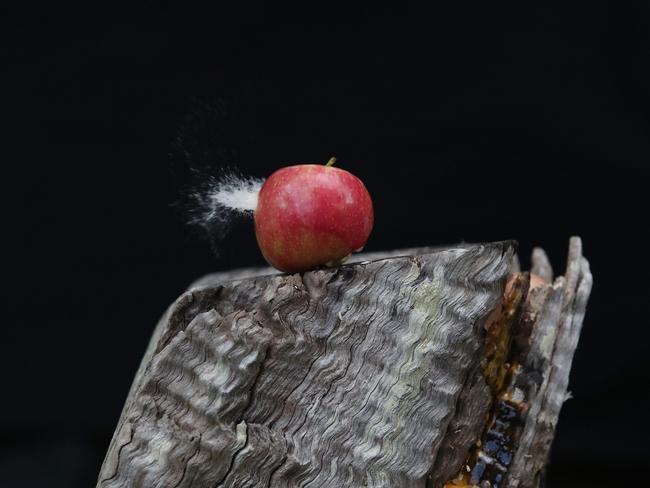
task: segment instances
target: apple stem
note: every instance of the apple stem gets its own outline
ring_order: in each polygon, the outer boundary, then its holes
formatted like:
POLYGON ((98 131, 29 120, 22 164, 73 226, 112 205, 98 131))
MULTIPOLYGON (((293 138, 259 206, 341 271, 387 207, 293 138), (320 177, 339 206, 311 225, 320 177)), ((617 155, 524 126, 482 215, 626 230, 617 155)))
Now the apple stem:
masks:
POLYGON ((336 158, 332 156, 326 164, 327 167, 330 167, 334 165, 336 161, 336 158))

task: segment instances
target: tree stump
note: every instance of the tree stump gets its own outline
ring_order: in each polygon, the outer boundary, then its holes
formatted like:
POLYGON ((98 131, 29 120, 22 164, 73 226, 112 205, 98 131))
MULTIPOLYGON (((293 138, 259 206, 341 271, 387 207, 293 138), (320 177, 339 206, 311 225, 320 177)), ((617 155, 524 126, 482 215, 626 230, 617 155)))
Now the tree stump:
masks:
POLYGON ((582 256, 580 238, 571 238, 566 276, 554 279, 544 251, 535 249, 531 274, 519 272, 514 241, 356 256, 356 263, 287 276, 268 269, 250 269, 210 275, 196 283, 169 308, 157 326, 134 381, 99 476, 97 487, 234 487, 369 487, 538 486, 562 404, 566 398, 569 372, 592 282, 587 261, 582 256))

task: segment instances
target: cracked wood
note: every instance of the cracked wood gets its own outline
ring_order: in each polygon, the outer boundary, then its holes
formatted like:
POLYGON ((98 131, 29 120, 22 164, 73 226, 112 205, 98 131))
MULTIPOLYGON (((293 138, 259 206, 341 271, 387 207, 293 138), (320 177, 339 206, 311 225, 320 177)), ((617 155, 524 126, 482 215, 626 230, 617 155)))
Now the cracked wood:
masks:
POLYGON ((506 279, 515 265, 513 242, 440 248, 426 248, 400 253, 360 255, 354 264, 293 275, 280 274, 268 269, 253 269, 210 275, 196 283, 170 307, 155 330, 133 384, 99 476, 98 487, 413 487, 440 486, 447 476, 432 477, 433 472, 453 474, 461 468, 483 428, 492 397, 480 369, 486 341, 485 320, 501 299, 506 279))

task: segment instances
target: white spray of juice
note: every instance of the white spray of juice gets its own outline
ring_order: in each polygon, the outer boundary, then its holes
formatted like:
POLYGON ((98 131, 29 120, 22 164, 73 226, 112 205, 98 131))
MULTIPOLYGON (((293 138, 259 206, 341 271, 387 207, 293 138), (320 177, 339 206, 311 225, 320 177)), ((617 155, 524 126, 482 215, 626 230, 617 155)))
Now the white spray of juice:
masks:
POLYGON ((212 212, 217 212, 221 208, 228 210, 239 212, 254 212, 257 206, 258 200, 258 195, 264 180, 257 178, 246 178, 233 174, 227 174, 218 180, 216 185, 210 190, 207 196, 211 202, 212 212))
POLYGON ((264 178, 246 177, 234 170, 222 171, 221 177, 204 176, 204 180, 192 190, 189 196, 191 202, 188 223, 204 229, 211 243, 214 252, 218 255, 218 245, 228 233, 235 220, 241 217, 251 217, 257 206, 259 192, 264 182, 264 178))
POLYGON ((186 115, 179 125, 171 153, 175 179, 180 182, 180 197, 175 206, 181 212, 183 220, 209 240, 212 249, 218 257, 221 245, 237 221, 251 218, 257 205, 257 198, 264 179, 245 176, 236 168, 247 166, 257 158, 255 139, 256 127, 250 117, 250 108, 233 100, 193 100, 186 115))

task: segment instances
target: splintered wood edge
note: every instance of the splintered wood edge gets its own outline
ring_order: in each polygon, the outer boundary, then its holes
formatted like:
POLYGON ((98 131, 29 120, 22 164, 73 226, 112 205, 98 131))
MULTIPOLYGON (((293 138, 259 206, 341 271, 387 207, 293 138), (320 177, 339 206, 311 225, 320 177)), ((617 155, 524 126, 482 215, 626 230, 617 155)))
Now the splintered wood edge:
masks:
POLYGON ((564 278, 556 278, 552 285, 547 285, 550 289, 548 300, 558 300, 551 306, 543 306, 539 313, 539 335, 532 340, 527 363, 524 367, 532 371, 541 364, 542 384, 533 386, 528 380, 529 402, 528 413, 508 477, 511 486, 535 486, 541 478, 545 466, 562 405, 570 396, 568 389, 569 376, 574 355, 580 335, 593 280, 588 261, 582 255, 582 243, 579 237, 573 237, 570 241, 567 265, 564 278), (553 348, 545 346, 545 338, 554 335, 553 348))
MULTIPOLYGON (((582 254, 582 243, 579 237, 571 237, 565 274, 553 280, 553 272, 546 253, 540 248, 533 249, 531 272, 535 274, 534 285, 532 279, 524 302, 516 303, 506 293, 501 314, 492 323, 495 328, 492 333, 501 334, 510 344, 510 355, 504 363, 489 366, 507 368, 507 384, 500 385, 493 399, 492 412, 487 420, 483 431, 467 461, 456 477, 446 484, 446 488, 477 487, 486 481, 491 486, 504 486, 521 488, 538 487, 543 475, 562 405, 570 397, 568 382, 573 356, 577 346, 593 281, 588 262, 582 254), (507 317, 508 307, 516 318, 514 323, 508 324, 507 317)), ((487 369, 486 378, 489 383, 492 369, 487 369)), ((487 354, 491 351, 488 340, 487 354)))

